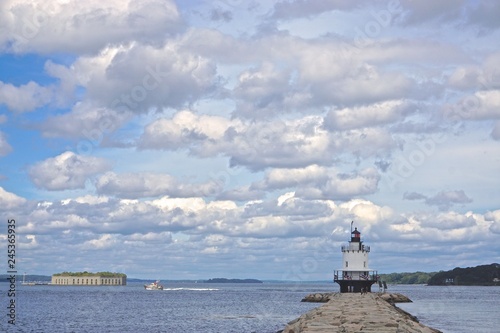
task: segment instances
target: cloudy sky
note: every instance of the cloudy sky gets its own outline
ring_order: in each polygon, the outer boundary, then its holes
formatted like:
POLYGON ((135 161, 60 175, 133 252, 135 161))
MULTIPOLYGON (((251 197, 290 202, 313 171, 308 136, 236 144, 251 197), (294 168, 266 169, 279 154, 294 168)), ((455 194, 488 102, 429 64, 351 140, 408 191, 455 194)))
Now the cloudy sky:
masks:
POLYGON ((432 271, 500 262, 500 77, 500 3, 493 0, 400 1, 302 0, 273 1, 255 0, 126 0, 52 1, 7 0, 0 3, 0 216, 4 221, 0 236, 5 242, 8 218, 16 219, 18 270, 47 275, 64 270, 121 271, 132 277, 174 279, 200 279, 220 277, 301 280, 330 280, 341 265, 340 246, 348 240, 352 220, 372 250, 370 266, 380 272, 432 271))

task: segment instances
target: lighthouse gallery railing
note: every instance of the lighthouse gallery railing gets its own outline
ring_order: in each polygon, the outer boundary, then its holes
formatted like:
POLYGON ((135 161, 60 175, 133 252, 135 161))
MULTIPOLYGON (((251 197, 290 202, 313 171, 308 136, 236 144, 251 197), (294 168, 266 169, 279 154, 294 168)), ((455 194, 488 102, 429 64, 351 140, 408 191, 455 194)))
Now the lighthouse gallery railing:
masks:
POLYGON ((363 281, 361 280, 370 281, 377 281, 379 277, 377 271, 362 272, 362 271, 358 272, 348 271, 337 270, 335 271, 334 272, 334 281, 340 280, 344 280, 363 281))
MULTIPOLYGON (((360 251, 359 249, 351 249, 349 245, 343 245, 341 246, 341 250, 342 252, 355 251, 360 251)), ((361 251, 369 252, 370 252, 370 246, 361 245, 361 251)))

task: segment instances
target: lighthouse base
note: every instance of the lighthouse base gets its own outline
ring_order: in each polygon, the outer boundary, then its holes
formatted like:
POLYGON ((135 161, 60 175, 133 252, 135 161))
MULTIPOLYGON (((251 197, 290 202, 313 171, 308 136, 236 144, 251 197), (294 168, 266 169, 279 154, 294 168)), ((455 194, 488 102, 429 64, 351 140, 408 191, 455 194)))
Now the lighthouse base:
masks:
POLYGON ((334 282, 338 283, 340 286, 340 292, 342 293, 355 292, 360 292, 363 290, 367 292, 371 292, 371 287, 375 282, 376 284, 376 280, 334 280, 334 282))

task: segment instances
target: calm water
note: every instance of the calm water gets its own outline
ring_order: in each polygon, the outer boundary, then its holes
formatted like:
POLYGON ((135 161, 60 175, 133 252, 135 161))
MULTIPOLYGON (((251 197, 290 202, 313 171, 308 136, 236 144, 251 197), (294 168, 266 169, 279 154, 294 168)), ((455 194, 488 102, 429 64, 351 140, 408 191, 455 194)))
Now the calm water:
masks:
MULTIPOLYGON (((309 283, 295 284, 266 283, 262 284, 166 284, 167 289, 163 291, 146 291, 139 282, 120 287, 19 286, 16 301, 17 322, 15 327, 7 324, 7 283, 0 283, 2 318, 0 324, 0 332, 154 332, 183 333, 187 332, 214 333, 239 332, 273 333, 284 328, 286 323, 320 304, 299 302, 308 293, 336 291, 338 287, 332 283, 316 284, 309 283)), ((499 332, 500 287, 436 287, 414 286, 389 286, 391 292, 400 292, 409 296, 415 303, 401 304, 402 308, 417 316, 421 322, 447 333, 499 332)))
POLYGON ((399 307, 418 317, 420 322, 427 325, 440 330, 446 333, 496 333, 500 332, 500 286, 494 287, 477 287, 455 286, 437 287, 439 286, 403 286, 389 286, 391 292, 399 292, 409 296, 413 303, 406 303, 398 304, 399 307))

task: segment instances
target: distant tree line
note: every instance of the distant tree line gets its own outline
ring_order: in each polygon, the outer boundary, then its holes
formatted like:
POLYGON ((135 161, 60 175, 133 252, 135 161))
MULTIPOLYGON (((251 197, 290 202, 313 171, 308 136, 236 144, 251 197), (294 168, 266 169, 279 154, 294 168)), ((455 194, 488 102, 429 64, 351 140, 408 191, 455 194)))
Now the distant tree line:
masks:
POLYGON ((380 274, 380 280, 385 281, 390 284, 427 284, 429 280, 436 272, 426 273, 428 272, 416 272, 410 273, 407 272, 403 273, 380 274))
POLYGON ((92 276, 111 277, 126 277, 127 275, 123 273, 119 273, 109 272, 108 271, 104 272, 100 272, 94 273, 85 271, 83 272, 65 272, 53 274, 55 276, 73 276, 77 277, 86 276, 92 276))
POLYGON ((480 285, 485 286, 496 285, 500 285, 500 265, 495 263, 488 265, 482 265, 474 267, 462 268, 457 267, 452 270, 427 273, 425 272, 402 273, 380 274, 380 281, 385 281, 390 284, 417 284, 440 285, 480 285))
POLYGON ((484 285, 482 286, 500 285, 500 265, 495 263, 488 265, 482 265, 474 267, 462 268, 458 267, 449 271, 442 271, 435 274, 428 282, 429 285, 484 285))

